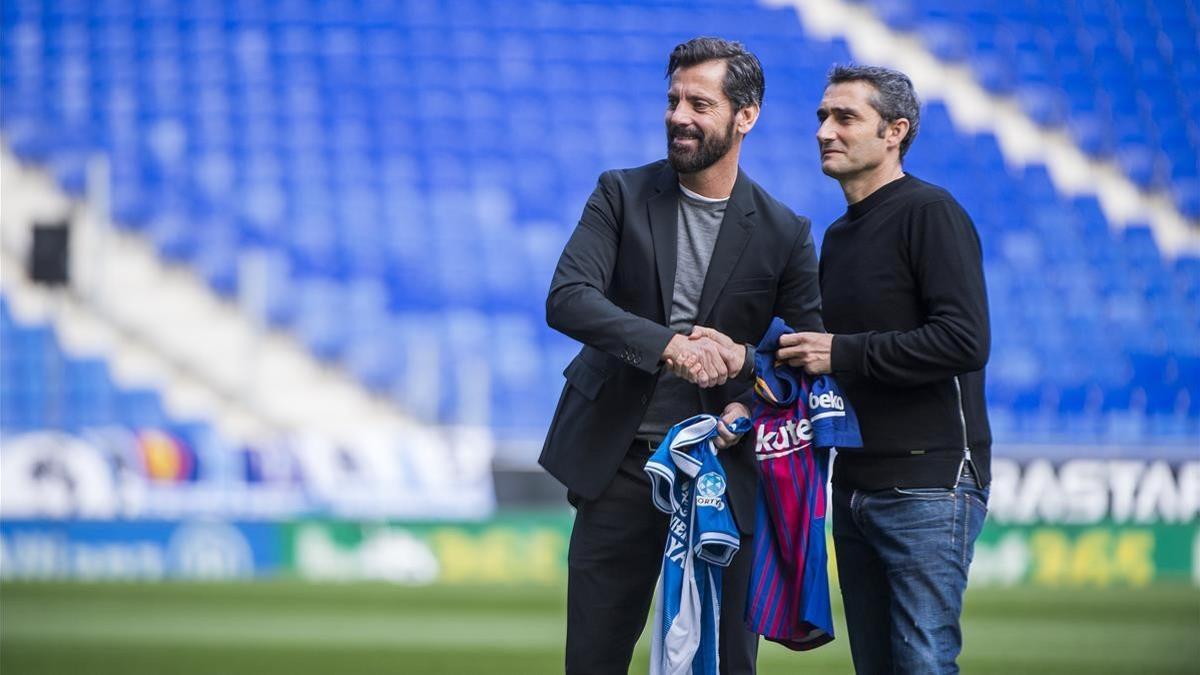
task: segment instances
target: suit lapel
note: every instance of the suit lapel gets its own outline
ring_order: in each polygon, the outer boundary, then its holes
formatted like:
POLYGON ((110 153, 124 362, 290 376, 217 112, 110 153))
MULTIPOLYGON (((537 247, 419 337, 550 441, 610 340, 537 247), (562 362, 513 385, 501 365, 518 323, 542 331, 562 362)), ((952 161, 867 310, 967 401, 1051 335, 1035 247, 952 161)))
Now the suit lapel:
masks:
POLYGON ((739 168, 738 176, 724 215, 707 272, 698 308, 697 325, 707 325, 708 318, 716 301, 742 254, 753 232, 754 222, 749 216, 754 212, 749 180, 739 168))
POLYGON ((652 234, 664 325, 669 325, 674 283, 677 263, 677 234, 678 190, 676 173, 667 166, 661 173, 655 188, 657 194, 653 195, 648 202, 648 213, 652 234))

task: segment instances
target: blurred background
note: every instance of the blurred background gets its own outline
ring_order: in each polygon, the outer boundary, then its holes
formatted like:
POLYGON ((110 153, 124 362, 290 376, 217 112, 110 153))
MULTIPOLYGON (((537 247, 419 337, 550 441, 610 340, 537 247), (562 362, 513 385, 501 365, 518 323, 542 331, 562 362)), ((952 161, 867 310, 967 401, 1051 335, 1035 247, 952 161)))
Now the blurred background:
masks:
MULTIPOLYGON (((987 389, 996 444, 991 513, 977 549, 964 623, 968 672, 1196 672, 1200 661, 1200 166, 1200 6, 1193 0, 836 0, 559 2, 516 0, 5 0, 0 16, 0 668, 6 672, 554 672, 561 669, 566 549, 571 519, 563 489, 537 469, 536 456, 577 344, 545 327, 543 304, 555 262, 600 172, 663 158, 666 57, 677 43, 705 33, 742 41, 763 60, 767 84, 764 114, 743 148, 743 168, 775 196, 813 221, 816 239, 845 208, 839 186, 818 171, 814 112, 832 64, 854 62, 896 66, 912 76, 926 105, 906 170, 951 190, 975 220, 983 242, 993 334, 987 389)), ((763 645, 762 672, 850 672, 844 629, 833 645, 802 655, 763 645)))

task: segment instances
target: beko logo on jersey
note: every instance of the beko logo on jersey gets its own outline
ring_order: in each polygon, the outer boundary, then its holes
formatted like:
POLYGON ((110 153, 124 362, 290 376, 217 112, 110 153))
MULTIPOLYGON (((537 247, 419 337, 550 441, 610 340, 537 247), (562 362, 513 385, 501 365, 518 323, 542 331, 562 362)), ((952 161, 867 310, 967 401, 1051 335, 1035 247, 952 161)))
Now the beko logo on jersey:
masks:
POLYGON ((759 424, 757 431, 757 438, 755 453, 759 460, 778 457, 795 451, 809 444, 814 438, 811 422, 806 419, 790 419, 785 423, 781 424, 774 430, 768 432, 766 424, 759 424))
POLYGON ((845 411, 845 405, 843 397, 830 391, 818 395, 814 392, 809 392, 808 403, 810 411, 827 410, 832 410, 845 411))

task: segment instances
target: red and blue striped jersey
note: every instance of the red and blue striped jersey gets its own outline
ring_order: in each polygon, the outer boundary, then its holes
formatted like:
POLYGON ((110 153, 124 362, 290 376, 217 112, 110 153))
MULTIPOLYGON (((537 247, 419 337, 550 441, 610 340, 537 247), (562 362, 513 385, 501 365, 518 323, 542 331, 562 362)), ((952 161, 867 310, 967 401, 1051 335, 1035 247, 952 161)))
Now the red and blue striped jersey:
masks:
POLYGON ((757 438, 755 448, 759 477, 751 583, 746 614, 747 628, 793 650, 807 650, 826 644, 834 638, 830 603, 825 532, 829 457, 830 447, 862 447, 856 418, 831 376, 811 378, 785 364, 777 364, 774 357, 780 335, 793 331, 776 318, 756 353, 756 400, 753 424, 757 438))

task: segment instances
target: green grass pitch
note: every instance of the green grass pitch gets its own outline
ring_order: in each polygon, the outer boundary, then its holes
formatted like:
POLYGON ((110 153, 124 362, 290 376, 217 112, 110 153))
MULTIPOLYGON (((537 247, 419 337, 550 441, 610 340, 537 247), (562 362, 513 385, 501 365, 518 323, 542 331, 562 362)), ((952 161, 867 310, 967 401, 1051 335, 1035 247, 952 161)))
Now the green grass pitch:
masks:
MULTIPOLYGON (((130 584, 0 583, 0 671, 5 675, 56 673, 186 675, 199 674, 454 673, 524 674, 561 672, 565 600, 561 590, 536 588, 455 587, 405 588, 380 585, 309 585, 296 582, 130 584)), ((1076 590, 1017 589, 969 591, 964 618, 965 651, 959 662, 965 673, 1200 673, 1200 590, 1187 586, 1157 586, 1144 589, 1076 590)), ((839 640, 809 653, 794 653, 766 642, 760 647, 760 674, 852 672, 840 606, 835 608, 839 640)), ((630 672, 646 672, 647 642, 644 635, 630 672)))

